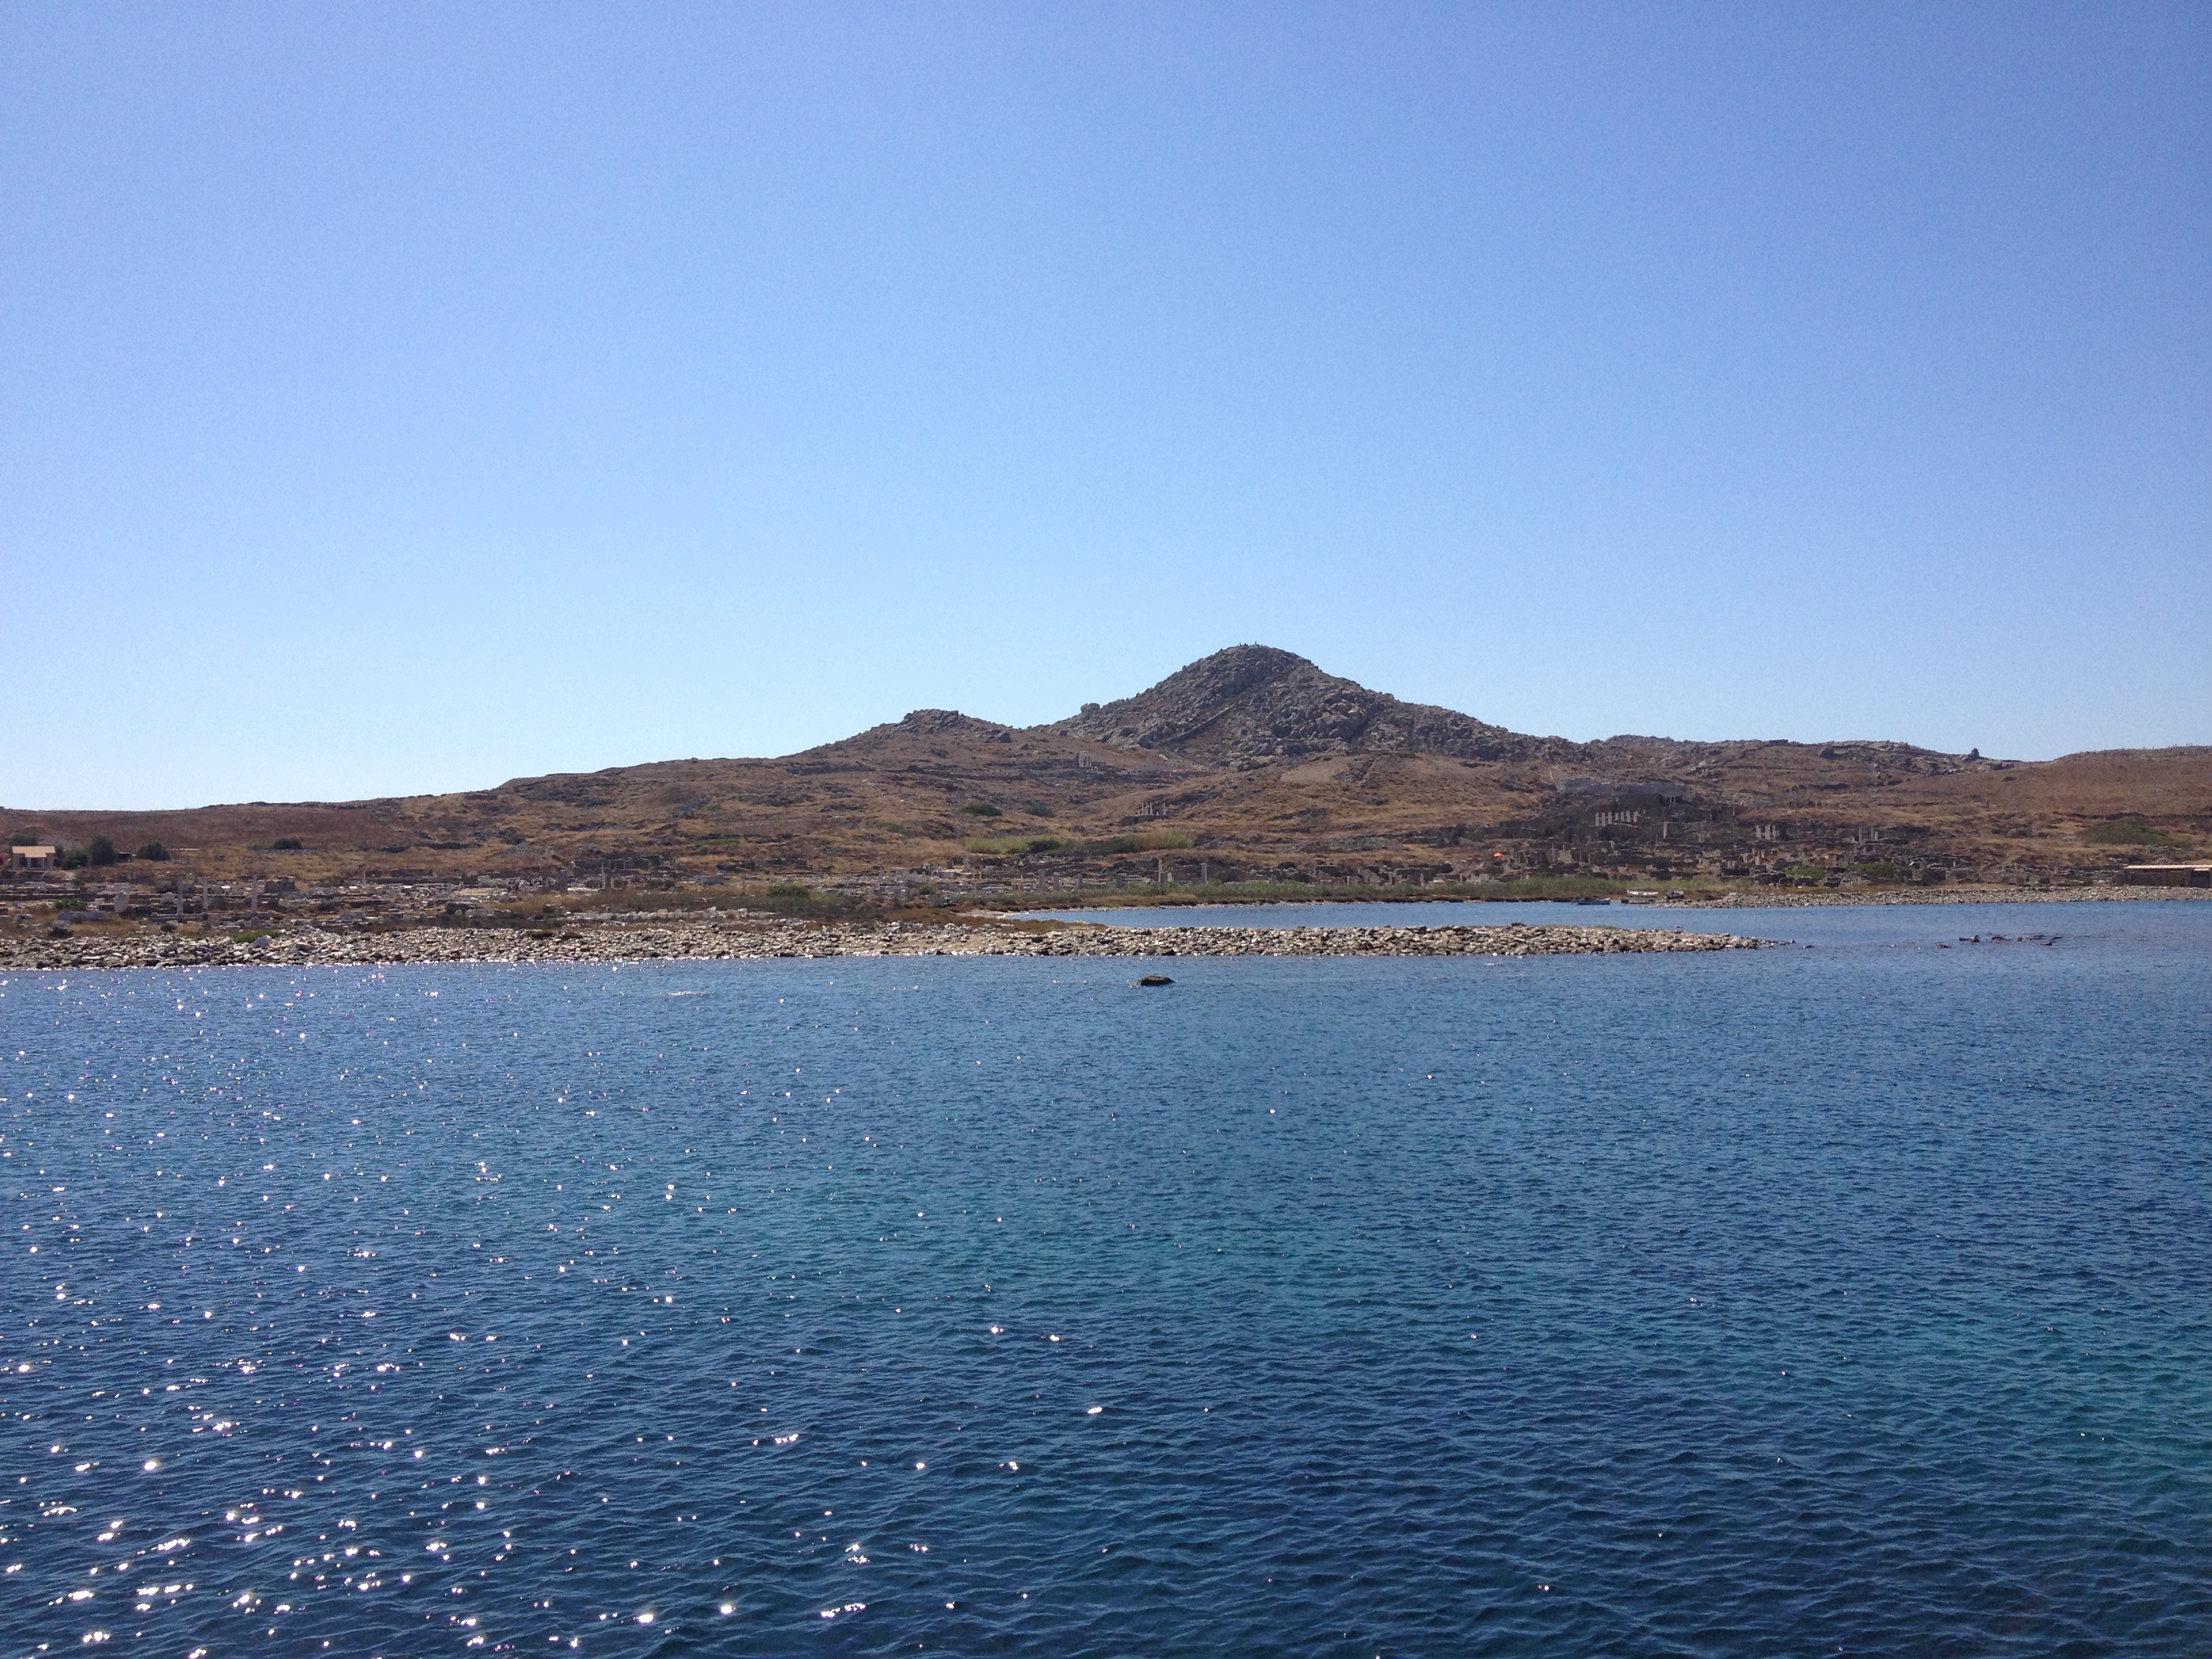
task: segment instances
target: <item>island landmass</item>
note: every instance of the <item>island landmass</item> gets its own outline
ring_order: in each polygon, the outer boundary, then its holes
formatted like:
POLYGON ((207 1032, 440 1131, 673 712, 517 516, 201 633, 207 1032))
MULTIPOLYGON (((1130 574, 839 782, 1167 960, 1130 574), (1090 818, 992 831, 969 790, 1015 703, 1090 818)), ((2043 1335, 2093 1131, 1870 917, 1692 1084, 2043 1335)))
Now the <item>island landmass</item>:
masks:
POLYGON ((112 812, 0 809, 11 855, 0 880, 0 954, 20 965, 59 958, 149 961, 310 936, 399 960, 525 957, 598 917, 630 928, 797 930, 849 943, 883 928, 953 927, 998 941, 1027 938, 1005 915, 1122 904, 1400 899, 1596 899, 1690 906, 2212 896, 2212 746, 2100 751, 2037 763, 1948 753, 1890 740, 1698 742, 1628 735, 1588 743, 1531 735, 1359 686, 1286 651, 1251 644, 1215 653, 1144 691, 1042 726, 1015 727, 948 710, 921 710, 836 743, 775 759, 688 759, 512 781, 485 791, 357 801, 112 812))

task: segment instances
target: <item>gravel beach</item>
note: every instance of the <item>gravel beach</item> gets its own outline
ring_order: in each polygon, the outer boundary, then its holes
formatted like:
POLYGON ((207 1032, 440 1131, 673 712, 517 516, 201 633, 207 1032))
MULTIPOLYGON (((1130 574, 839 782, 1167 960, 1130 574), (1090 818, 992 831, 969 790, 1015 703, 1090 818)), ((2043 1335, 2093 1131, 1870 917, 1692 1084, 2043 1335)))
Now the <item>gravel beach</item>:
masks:
POLYGON ((197 933, 108 934, 88 928, 67 938, 20 939, 0 945, 0 970, 93 969, 184 966, 616 962, 933 955, 1117 957, 1214 957, 1485 956, 1518 957, 1703 951, 1756 948, 1771 942, 1729 935, 1603 927, 1557 926, 1260 928, 1217 927, 1130 929, 1081 925, 1041 927, 965 922, 834 922, 820 924, 724 918, 678 922, 592 925, 550 933, 489 927, 429 927, 376 932, 299 928, 248 940, 197 933))

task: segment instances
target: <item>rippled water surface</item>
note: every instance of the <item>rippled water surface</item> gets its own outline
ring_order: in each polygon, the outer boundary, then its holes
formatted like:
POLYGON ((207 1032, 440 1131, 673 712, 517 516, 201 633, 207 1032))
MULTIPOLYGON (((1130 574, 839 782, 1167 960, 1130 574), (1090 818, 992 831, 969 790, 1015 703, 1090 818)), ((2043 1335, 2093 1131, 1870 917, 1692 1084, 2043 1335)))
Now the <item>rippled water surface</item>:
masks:
POLYGON ((1996 1654, 2212 1652, 2212 907, 2175 904, 1790 914, 1791 950, 1697 957, 1412 960, 1175 959, 1169 988, 1134 988, 1143 962, 990 959, 15 975, 0 983, 0 1190, 7 1200, 0 1620, 8 1651, 464 1653, 1996 1654))

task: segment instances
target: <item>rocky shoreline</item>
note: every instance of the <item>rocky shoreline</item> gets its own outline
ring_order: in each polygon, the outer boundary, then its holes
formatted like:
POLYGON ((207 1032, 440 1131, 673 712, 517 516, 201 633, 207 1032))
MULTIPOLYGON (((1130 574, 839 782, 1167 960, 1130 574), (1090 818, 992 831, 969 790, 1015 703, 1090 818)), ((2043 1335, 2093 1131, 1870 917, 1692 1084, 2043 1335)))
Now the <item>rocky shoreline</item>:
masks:
POLYGON ((251 939, 171 933, 12 940, 0 944, 0 971, 250 966, 625 963, 660 960, 738 960, 917 956, 1159 958, 1175 957, 1515 957, 1694 952, 1759 948, 1774 942, 1731 935, 1582 926, 1251 928, 1214 927, 1133 928, 1090 925, 1021 927, 964 922, 758 922, 727 920, 596 927, 553 934, 508 929, 436 927, 369 933, 304 928, 251 939))
POLYGON ((1716 900, 1662 902, 1643 908, 1680 909, 1863 906, 2168 902, 2212 901, 2212 890, 2160 886, 2099 886, 2086 888, 2030 889, 2000 887, 1963 889, 1904 889, 1850 892, 1733 892, 1716 900))
MULTIPOLYGON (((1642 911, 1698 912, 1713 909, 2160 902, 2212 902, 2212 890, 2165 886, 2100 886, 2046 889, 1990 886, 1844 890, 1841 891, 1772 889, 1693 895, 1684 898, 1633 901, 1613 895, 1608 904, 1642 911)), ((1577 902, 1560 898, 1515 899, 1508 896, 1471 896, 1462 890, 1433 896, 1413 891, 1376 899, 1346 892, 1315 899, 1207 897, 1176 901, 1137 898, 1122 904, 1099 903, 1095 897, 1079 905, 1035 904, 1027 908, 991 912, 1007 921, 1042 915, 1110 914, 1126 910, 1168 910, 1182 906, 1213 908, 1347 904, 1458 904, 1476 914, 1489 903, 1550 904, 1566 910, 1577 902)))

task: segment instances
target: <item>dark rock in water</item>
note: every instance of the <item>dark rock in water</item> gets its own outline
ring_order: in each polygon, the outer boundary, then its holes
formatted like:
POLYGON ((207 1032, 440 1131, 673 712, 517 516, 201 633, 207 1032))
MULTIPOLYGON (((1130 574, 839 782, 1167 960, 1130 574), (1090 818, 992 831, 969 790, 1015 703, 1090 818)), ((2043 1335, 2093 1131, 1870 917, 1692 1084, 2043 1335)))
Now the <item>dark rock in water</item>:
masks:
POLYGON ((1157 987, 1170 985, 1174 982, 1170 976, 1154 974, 1143 975, 1135 982, 1141 987, 1157 987))

